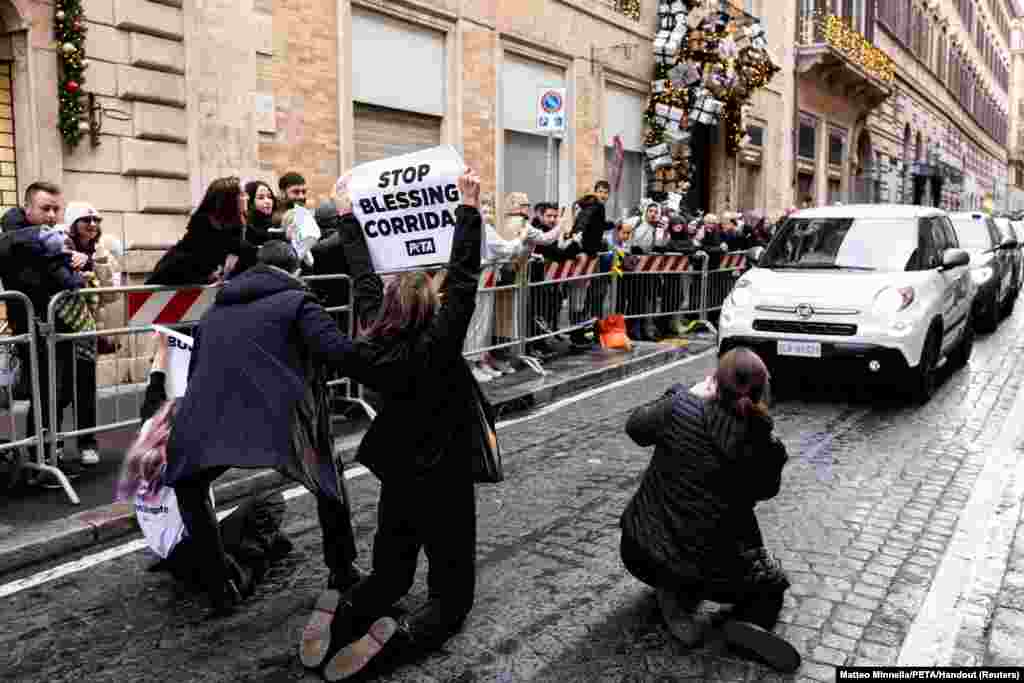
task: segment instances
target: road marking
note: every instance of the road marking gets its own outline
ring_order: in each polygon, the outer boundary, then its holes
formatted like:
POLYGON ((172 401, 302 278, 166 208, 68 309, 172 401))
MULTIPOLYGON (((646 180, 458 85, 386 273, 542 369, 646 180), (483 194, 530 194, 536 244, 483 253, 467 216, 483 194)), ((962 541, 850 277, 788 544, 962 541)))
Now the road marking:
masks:
POLYGON ((496 429, 501 429, 535 419, 551 413, 563 407, 630 383, 642 380, 646 378, 694 362, 714 353, 718 350, 713 346, 707 350, 626 378, 606 385, 602 385, 542 407, 535 412, 522 417, 500 422, 496 425, 496 429))
POLYGON ((906 637, 895 666, 950 666, 957 637, 975 591, 983 580, 985 566, 1007 552, 1019 516, 1001 508, 1000 501, 1019 500, 1024 493, 1024 458, 1020 458, 1017 448, 1024 433, 1024 390, 1017 396, 974 486, 962 512, 947 550, 937 570, 928 593, 906 637), (1009 523, 1014 527, 1008 534, 999 528, 1009 523))
MULTIPOLYGON (((146 548, 146 543, 144 539, 137 540, 104 550, 57 566, 0 586, 0 599, 4 597, 83 570, 146 548)), ((304 486, 296 486, 281 492, 285 500, 296 498, 309 492, 304 486)), ((365 467, 359 466, 345 470, 344 475, 345 479, 353 479, 369 472, 365 467)), ((218 519, 222 519, 233 512, 238 506, 234 506, 217 513, 218 519)))
MULTIPOLYGON (((21 579, 0 585, 0 599, 8 596, 121 557, 146 548, 145 540, 138 539, 44 570, 21 579)), ((561 408, 605 392, 693 362, 713 353, 716 349, 713 347, 699 353, 608 384, 600 386, 547 405, 524 417, 500 422, 496 424, 496 429, 500 430, 545 416, 561 408)), ((310 493, 304 486, 296 486, 282 492, 287 501, 310 493)), ((351 480, 366 474, 370 471, 361 465, 344 470, 345 480, 351 480)), ((219 520, 233 511, 237 506, 218 513, 219 520)))

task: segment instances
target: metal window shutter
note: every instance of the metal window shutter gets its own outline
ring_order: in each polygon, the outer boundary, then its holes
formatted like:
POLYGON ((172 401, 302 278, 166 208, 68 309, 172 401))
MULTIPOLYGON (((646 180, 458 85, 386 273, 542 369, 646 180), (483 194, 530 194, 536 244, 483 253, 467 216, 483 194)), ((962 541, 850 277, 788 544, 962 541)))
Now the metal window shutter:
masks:
POLYGON ((441 118, 358 103, 354 103, 354 135, 355 163, 359 164, 409 153, 441 145, 441 118))
MULTIPOLYGON (((526 192, 532 205, 545 200, 545 180, 547 157, 547 136, 528 134, 505 129, 504 164, 504 190, 506 194, 510 192, 526 192)), ((560 139, 554 138, 554 161, 552 171, 552 180, 554 191, 554 201, 558 200, 559 174, 559 161, 560 139)))

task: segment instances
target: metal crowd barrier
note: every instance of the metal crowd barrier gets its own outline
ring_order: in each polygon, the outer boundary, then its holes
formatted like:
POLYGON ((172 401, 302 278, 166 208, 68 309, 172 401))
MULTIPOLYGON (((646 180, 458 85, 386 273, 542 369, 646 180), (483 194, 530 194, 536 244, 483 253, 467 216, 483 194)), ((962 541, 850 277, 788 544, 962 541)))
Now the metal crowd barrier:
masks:
MULTIPOLYGON (((708 318, 721 307, 734 282, 746 267, 746 252, 723 254, 717 263, 706 255, 658 254, 638 256, 632 269, 612 273, 610 254, 585 255, 559 262, 524 259, 484 263, 476 302, 480 314, 463 350, 468 359, 499 349, 510 349, 541 375, 547 371, 524 352, 527 344, 589 327, 597 320, 617 312, 631 319, 686 315, 714 329, 708 318)), ((123 374, 116 372, 125 359, 116 354, 112 418, 97 419, 97 345, 101 337, 126 340, 129 345, 142 345, 142 351, 129 350, 127 362, 146 364, 140 375, 147 375, 152 343, 139 335, 151 335, 157 325, 185 330, 193 326, 212 304, 220 285, 176 287, 134 286, 59 292, 49 303, 47 322, 35 322, 27 334, 0 339, 0 343, 26 346, 33 387, 32 405, 40 416, 41 390, 46 392, 48 413, 37 420, 36 433, 0 444, 0 452, 36 446, 34 459, 19 458, 25 467, 55 475, 71 502, 80 502, 65 474, 45 461, 45 452, 66 440, 138 426, 142 392, 137 383, 122 383, 123 374), (75 333, 57 332, 54 323, 59 309, 73 297, 93 295, 120 299, 126 325, 75 333), (66 406, 71 406, 72 429, 62 430, 62 417, 66 406), (45 362, 49 372, 40 372, 40 362, 45 362)), ((347 274, 304 277, 314 291, 336 290, 327 296, 326 309, 351 337, 356 333, 352 283, 347 274)), ((326 380, 332 399, 359 404, 372 419, 376 414, 363 398, 360 385, 334 373, 326 380)), ((2 292, 0 302, 11 301, 27 306, 34 321, 30 300, 19 292, 2 292)), ((431 279, 445 278, 446 268, 441 266, 423 269, 431 279)), ((403 271, 384 271, 379 274, 386 281, 403 271)))
POLYGON ((74 504, 80 502, 66 475, 56 465, 47 463, 43 446, 45 417, 41 413, 41 392, 39 363, 40 351, 33 305, 25 294, 15 291, 2 291, 0 295, 0 302, 7 307, 9 321, 11 305, 23 307, 28 327, 23 333, 0 338, 0 350, 8 355, 8 364, 3 391, 7 402, 6 412, 8 430, 7 439, 0 443, 0 453, 7 461, 9 480, 13 483, 20 481, 24 470, 33 470, 41 475, 48 474, 54 477, 74 504), (15 367, 20 368, 20 374, 28 373, 29 399, 27 409, 33 413, 34 428, 29 434, 29 419, 26 413, 24 429, 19 428, 16 412, 25 402, 15 400, 15 367))
POLYGON ((722 253, 717 263, 712 261, 703 280, 703 308, 706 318, 710 318, 712 314, 720 312, 725 300, 729 296, 736 281, 748 268, 746 251, 722 253))

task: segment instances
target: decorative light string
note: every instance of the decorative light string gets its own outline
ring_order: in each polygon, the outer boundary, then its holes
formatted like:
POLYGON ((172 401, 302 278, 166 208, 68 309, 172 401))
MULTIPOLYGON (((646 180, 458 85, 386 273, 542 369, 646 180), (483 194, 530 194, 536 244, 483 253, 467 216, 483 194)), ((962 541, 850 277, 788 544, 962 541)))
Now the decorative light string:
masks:
POLYGON ((82 118, 86 110, 81 100, 82 89, 84 82, 84 72, 90 66, 85 54, 85 37, 87 30, 81 0, 57 0, 54 11, 54 36, 59 70, 58 85, 59 108, 58 115, 58 127, 66 144, 73 149, 78 145, 84 133, 89 131, 89 123, 82 118))

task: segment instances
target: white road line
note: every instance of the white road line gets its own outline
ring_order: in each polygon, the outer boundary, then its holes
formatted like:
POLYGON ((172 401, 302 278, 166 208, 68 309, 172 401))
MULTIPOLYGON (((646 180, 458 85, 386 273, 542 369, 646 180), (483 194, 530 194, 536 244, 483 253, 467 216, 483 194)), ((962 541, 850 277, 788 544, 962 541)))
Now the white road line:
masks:
POLYGON ((567 405, 581 401, 596 395, 649 377, 696 361, 716 352, 716 348, 712 347, 704 351, 647 371, 617 381, 610 384, 602 385, 542 407, 535 412, 519 418, 499 422, 496 426, 498 430, 532 420, 551 413, 567 405))
MULTIPOLYGON (((144 540, 139 539, 95 553, 83 557, 45 570, 21 579, 0 585, 0 599, 8 596, 121 557, 145 548, 144 540)), ((540 408, 535 412, 520 418, 500 422, 495 426, 499 430, 545 416, 561 408, 616 388, 686 365, 711 354, 716 350, 712 348, 699 353, 608 384, 599 386, 540 408)), ((283 494, 287 501, 309 493, 304 486, 296 486, 285 490, 283 494)), ((345 470, 344 475, 347 481, 364 475, 369 472, 365 467, 357 466, 345 470)), ((236 509, 232 507, 217 514, 219 519, 236 509)))
POLYGON ((975 592, 985 580, 985 566, 1007 551, 1005 537, 998 527, 1007 524, 1016 525, 1017 515, 1000 514, 1000 501, 1019 499, 1024 493, 1024 458, 1019 458, 1017 448, 1024 433, 1024 392, 1020 392, 1004 422, 1000 433, 961 513, 951 541, 934 577, 929 592, 906 637, 895 666, 949 666, 964 617, 975 592))
MULTIPOLYGON (((146 544, 143 538, 88 555, 76 560, 62 564, 15 581, 0 585, 0 599, 4 597, 83 570, 110 560, 118 558, 145 548, 146 544)), ((308 493, 304 486, 296 486, 282 492, 286 501, 308 493)), ((365 467, 359 466, 345 470, 344 475, 346 479, 353 479, 369 472, 365 467)), ((218 512, 218 519, 222 519, 238 508, 235 506, 218 512)))

